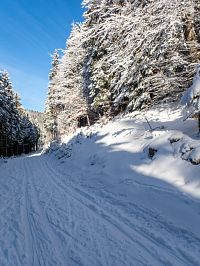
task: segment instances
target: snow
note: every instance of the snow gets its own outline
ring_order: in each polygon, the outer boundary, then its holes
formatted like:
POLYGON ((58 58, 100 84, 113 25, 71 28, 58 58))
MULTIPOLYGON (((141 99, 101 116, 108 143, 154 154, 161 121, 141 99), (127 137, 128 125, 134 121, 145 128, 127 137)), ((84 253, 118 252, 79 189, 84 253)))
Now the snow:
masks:
POLYGON ((200 98, 199 100, 200 94, 200 66, 198 66, 197 69, 196 74, 193 79, 193 83, 192 84, 184 94, 181 101, 182 105, 190 106, 192 105, 196 108, 194 109, 200 110, 200 98))
POLYGON ((200 164, 200 147, 195 148, 197 149, 192 150, 192 152, 191 152, 189 157, 191 162, 193 162, 195 164, 200 164))
POLYGON ((119 266, 124 265, 199 265, 200 251, 200 189, 199 165, 195 165, 182 157, 182 147, 188 143, 192 146, 190 157, 196 157, 199 153, 197 130, 197 122, 191 119, 183 122, 181 110, 166 108, 151 110, 145 113, 140 112, 131 114, 123 118, 118 118, 105 125, 97 124, 90 128, 82 129, 73 135, 63 137, 63 144, 53 143, 46 153, 34 154, 27 156, 9 159, 8 162, 0 165, 0 265, 84 265, 88 266, 105 265, 119 266), (148 153, 149 147, 155 147, 157 151, 153 158, 149 158, 148 153), (144 117, 147 118, 153 130, 150 129, 144 117))
POLYGON ((7 160, 2 157, 0 157, 0 167, 1 165, 2 164, 7 163, 7 160))

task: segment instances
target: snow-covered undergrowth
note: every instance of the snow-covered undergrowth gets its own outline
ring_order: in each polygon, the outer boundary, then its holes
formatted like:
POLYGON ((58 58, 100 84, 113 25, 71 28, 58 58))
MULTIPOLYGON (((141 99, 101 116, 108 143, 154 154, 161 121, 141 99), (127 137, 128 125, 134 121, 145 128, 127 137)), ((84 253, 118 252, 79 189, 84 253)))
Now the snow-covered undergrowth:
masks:
POLYGON ((81 144, 84 139, 89 137, 90 134, 88 135, 81 132, 76 133, 76 134, 68 136, 65 138, 65 142, 62 142, 54 141, 48 144, 48 146, 44 148, 44 153, 49 154, 53 153, 53 155, 59 159, 69 157, 71 157, 73 151, 73 147, 77 144, 81 144))
POLYGON ((96 180, 101 183, 103 176, 107 176, 108 180, 112 181, 113 175, 120 175, 131 176, 141 174, 145 176, 162 180, 178 188, 182 191, 187 192, 194 196, 200 197, 199 185, 200 186, 199 166, 191 165, 200 163, 200 138, 197 133, 197 121, 193 119, 184 120, 184 115, 181 109, 175 109, 168 107, 164 107, 159 109, 155 109, 145 112, 135 112, 122 118, 118 118, 104 126, 100 124, 95 125, 89 129, 82 129, 73 135, 64 137, 61 144, 53 143, 47 151, 54 154, 65 166, 69 162, 77 163, 77 168, 84 165, 90 173, 88 179, 94 173, 101 176, 96 180), (129 170, 127 175, 127 165, 129 170))

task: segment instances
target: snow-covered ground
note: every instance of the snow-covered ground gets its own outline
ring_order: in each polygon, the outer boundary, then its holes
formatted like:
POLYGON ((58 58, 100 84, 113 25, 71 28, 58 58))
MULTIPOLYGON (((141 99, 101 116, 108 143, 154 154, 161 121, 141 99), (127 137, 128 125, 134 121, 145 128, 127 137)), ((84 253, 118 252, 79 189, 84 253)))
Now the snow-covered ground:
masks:
POLYGON ((0 265, 12 266, 23 265, 31 266, 44 265, 84 265, 88 266, 105 265, 121 266, 126 265, 200 265, 200 166, 191 163, 192 153, 198 158, 199 140, 197 134, 197 122, 193 120, 188 120, 184 122, 179 110, 163 108, 159 110, 152 110, 144 114, 133 114, 121 119, 117 119, 102 127, 97 125, 77 135, 62 140, 68 143, 58 147, 55 143, 47 154, 35 154, 28 156, 10 159, 0 164, 0 265), (149 148, 156 152, 149 159, 149 148), (154 130, 150 132, 146 117, 154 130))

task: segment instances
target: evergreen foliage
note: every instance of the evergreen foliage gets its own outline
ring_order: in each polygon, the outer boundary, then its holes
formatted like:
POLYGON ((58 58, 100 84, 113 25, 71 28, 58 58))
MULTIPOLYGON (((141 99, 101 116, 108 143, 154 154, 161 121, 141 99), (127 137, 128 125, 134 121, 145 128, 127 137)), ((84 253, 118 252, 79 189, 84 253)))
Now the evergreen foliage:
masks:
POLYGON ((102 109, 104 105, 107 110, 111 109, 115 113, 125 109, 130 111, 148 106, 154 104, 158 104, 162 101, 176 101, 180 94, 191 81, 194 71, 194 64, 200 59, 198 38, 196 32, 199 32, 198 25, 194 22, 197 11, 198 2, 194 1, 121 1, 107 1, 83 1, 87 9, 85 16, 86 21, 83 26, 88 34, 85 45, 86 49, 86 54, 90 57, 89 64, 87 66, 90 84, 90 97, 92 97, 93 107, 102 109))
POLYGON ((44 113, 36 111, 30 110, 25 110, 25 112, 32 124, 36 125, 38 131, 39 131, 38 147, 40 150, 43 146, 45 142, 46 132, 44 126, 44 122, 45 118, 44 113))
POLYGON ((47 117, 60 133, 75 129, 88 116, 91 122, 103 115, 113 116, 123 111, 129 112, 137 109, 141 109, 165 102, 177 101, 186 87, 190 86, 195 72, 195 68, 200 59, 200 3, 196 0, 159 1, 143 0, 139 1, 135 0, 83 0, 83 6, 87 9, 84 15, 85 21, 81 24, 74 25, 63 56, 57 65, 54 77, 54 91, 50 86, 46 110, 47 117), (53 97, 53 104, 48 103, 53 97))
POLYGON ((58 94, 59 94, 56 80, 59 63, 59 58, 60 56, 57 49, 55 51, 52 57, 52 67, 50 71, 49 78, 48 94, 47 99, 45 105, 45 110, 44 115, 45 113, 44 126, 45 127, 47 134, 47 141, 55 137, 52 135, 56 134, 57 130, 56 123, 57 118, 56 113, 56 105, 57 107, 56 98, 58 94))
POLYGON ((39 134, 36 126, 30 122, 28 118, 25 114, 24 110, 20 102, 19 96, 14 92, 12 86, 9 76, 7 72, 0 72, 0 155, 8 156, 25 152, 27 153, 33 149, 39 137, 39 134))

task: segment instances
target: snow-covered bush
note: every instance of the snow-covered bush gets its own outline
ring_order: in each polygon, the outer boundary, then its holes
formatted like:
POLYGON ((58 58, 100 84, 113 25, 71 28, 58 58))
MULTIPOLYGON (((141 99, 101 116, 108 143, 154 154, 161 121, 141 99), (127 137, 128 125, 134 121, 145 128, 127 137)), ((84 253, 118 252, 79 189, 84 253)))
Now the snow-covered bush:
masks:
POLYGON ((61 143, 62 142, 54 141, 50 142, 48 147, 44 150, 44 153, 47 153, 52 154, 58 159, 71 157, 73 150, 74 146, 79 145, 87 138, 89 137, 81 132, 78 133, 73 135, 72 135, 66 143, 65 142, 61 143))
POLYGON ((191 114, 195 114, 196 113, 198 114, 199 126, 199 133, 200 131, 200 66, 198 66, 197 69, 196 74, 193 79, 192 85, 187 89, 183 96, 181 100, 182 105, 188 107, 186 108, 190 109, 191 114))
POLYGON ((185 106, 190 107, 194 107, 195 110, 199 112, 200 110, 200 66, 198 66, 197 69, 196 74, 193 79, 192 85, 190 86, 184 94, 182 98, 181 103, 185 106))
POLYGON ((198 140, 191 139, 191 138, 180 133, 178 137, 175 136, 175 139, 172 135, 169 139, 174 148, 174 155, 179 156, 184 160, 190 161, 191 163, 196 164, 200 164, 200 144, 198 140), (176 140, 177 141, 172 141, 172 140, 176 140))
POLYGON ((171 144, 175 143, 181 140, 183 136, 184 135, 180 132, 176 132, 171 136, 170 135, 169 140, 171 144))

